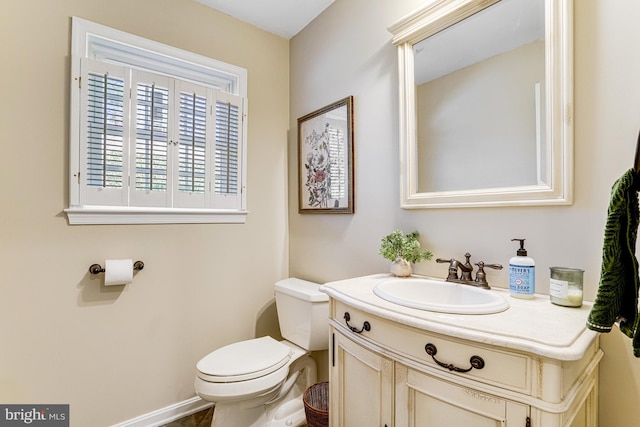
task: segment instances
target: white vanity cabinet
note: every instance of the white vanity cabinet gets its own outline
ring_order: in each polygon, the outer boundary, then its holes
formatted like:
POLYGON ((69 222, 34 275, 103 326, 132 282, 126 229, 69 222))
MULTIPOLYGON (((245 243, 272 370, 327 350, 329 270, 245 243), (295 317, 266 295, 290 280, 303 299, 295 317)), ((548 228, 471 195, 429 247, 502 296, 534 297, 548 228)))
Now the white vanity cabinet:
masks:
POLYGON ((394 364, 393 360, 359 345, 342 334, 332 331, 335 364, 330 368, 330 422, 332 426, 391 426, 394 412, 394 364))
POLYGON ((537 296, 534 301, 509 301, 511 306, 506 312, 488 315, 454 315, 403 308, 374 296, 371 289, 388 275, 376 275, 325 284, 323 288, 330 296, 330 426, 335 427, 421 427, 597 427, 598 364, 602 356, 597 335, 583 327, 589 308, 573 309, 551 305, 547 296, 537 296), (549 328, 544 340, 545 333, 537 328, 549 328))

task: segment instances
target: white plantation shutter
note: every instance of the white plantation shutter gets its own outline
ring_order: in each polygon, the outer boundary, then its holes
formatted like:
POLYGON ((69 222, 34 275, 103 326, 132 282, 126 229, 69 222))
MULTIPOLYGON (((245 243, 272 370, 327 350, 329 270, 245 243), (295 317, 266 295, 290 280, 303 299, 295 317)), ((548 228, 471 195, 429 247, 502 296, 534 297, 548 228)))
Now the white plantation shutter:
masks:
POLYGON ((215 205, 229 207, 239 204, 241 199, 241 181, 242 131, 242 120, 243 116, 242 99, 236 96, 217 93, 215 104, 215 136, 214 195, 215 205))
POLYGON ((132 109, 135 115, 135 127, 131 130, 136 136, 132 139, 136 145, 132 149, 132 164, 131 169, 135 171, 135 178, 131 179, 132 206, 149 206, 166 207, 171 206, 171 180, 169 172, 169 149, 172 118, 170 114, 171 110, 170 98, 173 81, 168 77, 133 70, 132 75, 132 109))
POLYGON ((241 97, 218 92, 204 86, 157 74, 86 60, 88 65, 85 110, 84 156, 86 167, 86 204, 102 206, 165 207, 197 209, 242 209, 242 154, 243 110, 241 97))
POLYGON ((80 181, 86 204, 113 206, 127 205, 128 201, 127 177, 128 173, 128 150, 129 104, 128 99, 129 77, 128 69, 83 58, 81 65, 84 88, 80 99, 81 113, 80 139, 85 142, 80 146, 80 158, 81 164, 80 181))
POLYGON ((211 127, 211 111, 209 107, 211 103, 211 90, 202 86, 182 81, 176 81, 175 91, 177 100, 178 119, 177 142, 175 155, 177 170, 177 189, 176 200, 180 207, 197 208, 203 208, 210 207, 211 202, 210 191, 211 146, 212 142, 211 127))
POLYGON ((207 97, 199 96, 195 93, 187 93, 181 92, 179 102, 180 117, 179 134, 179 191, 191 193, 203 194, 205 192, 207 161, 207 97))

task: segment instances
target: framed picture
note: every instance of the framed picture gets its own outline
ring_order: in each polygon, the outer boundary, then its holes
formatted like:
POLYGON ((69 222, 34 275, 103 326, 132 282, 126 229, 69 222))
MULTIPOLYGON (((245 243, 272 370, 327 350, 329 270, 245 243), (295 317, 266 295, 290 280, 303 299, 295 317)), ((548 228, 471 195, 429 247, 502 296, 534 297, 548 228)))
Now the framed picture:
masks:
POLYGON ((350 96, 298 119, 298 185, 299 213, 354 213, 353 152, 353 97, 350 96))

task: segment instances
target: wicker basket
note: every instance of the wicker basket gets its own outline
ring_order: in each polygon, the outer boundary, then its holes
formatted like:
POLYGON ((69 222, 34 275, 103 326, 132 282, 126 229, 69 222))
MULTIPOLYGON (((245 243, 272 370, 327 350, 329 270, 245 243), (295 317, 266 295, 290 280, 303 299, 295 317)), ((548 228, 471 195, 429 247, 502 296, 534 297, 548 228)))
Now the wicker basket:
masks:
POLYGON ((328 382, 321 382, 309 386, 305 391, 303 395, 303 400, 308 427, 327 427, 329 415, 328 407, 329 401, 329 395, 328 382))

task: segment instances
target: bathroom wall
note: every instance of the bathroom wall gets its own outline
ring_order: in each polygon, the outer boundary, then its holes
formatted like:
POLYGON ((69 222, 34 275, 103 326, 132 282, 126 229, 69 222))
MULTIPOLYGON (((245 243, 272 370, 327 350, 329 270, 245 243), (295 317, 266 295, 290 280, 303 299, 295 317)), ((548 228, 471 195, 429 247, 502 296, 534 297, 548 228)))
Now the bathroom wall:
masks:
MULTIPOLYGON (((526 238, 529 254, 537 260, 537 291, 548 294, 549 266, 558 265, 584 267, 586 299, 595 298, 599 274, 603 233, 611 184, 632 165, 640 121, 640 88, 639 26, 640 3, 617 0, 576 0, 574 9, 575 29, 575 95, 574 118, 575 140, 575 200, 572 206, 425 210, 402 210, 399 206, 398 80, 396 51, 386 27, 422 4, 420 0, 337 0, 322 15, 291 41, 291 61, 289 159, 296 159, 296 119, 348 95, 354 95, 355 137, 355 215, 301 215, 297 213, 297 166, 295 161, 289 162, 290 274, 322 282, 387 271, 390 263, 377 254, 381 237, 397 228, 420 231, 422 243, 439 257, 461 257, 468 250, 475 260, 506 265, 517 247, 511 238, 526 238)), ((631 355, 630 341, 616 330, 601 338, 602 347, 606 354, 601 365, 600 384, 600 425, 608 427, 624 427, 640 424, 640 411, 636 410, 640 387, 640 361, 631 355)), ((431 261, 416 266, 417 273, 444 277, 447 267, 431 261)), ((507 287, 508 271, 488 271, 488 279, 494 286, 507 287)))
POLYGON ((287 133, 289 125, 289 42, 189 0, 112 0, 108 2, 80 0, 3 0, 0 4, 0 48, 2 87, 0 94, 0 308, 0 403, 70 403, 71 426, 108 426, 195 396, 193 385, 196 361, 207 353, 226 344, 270 332, 274 328, 273 282, 288 275, 287 182, 287 133), (248 221, 242 225, 217 225, 69 226, 62 210, 68 206, 69 66, 71 19, 74 15, 131 33, 247 68, 249 77, 248 180, 248 221), (90 264, 112 258, 143 259, 145 267, 128 287, 106 287, 86 272, 90 264))

